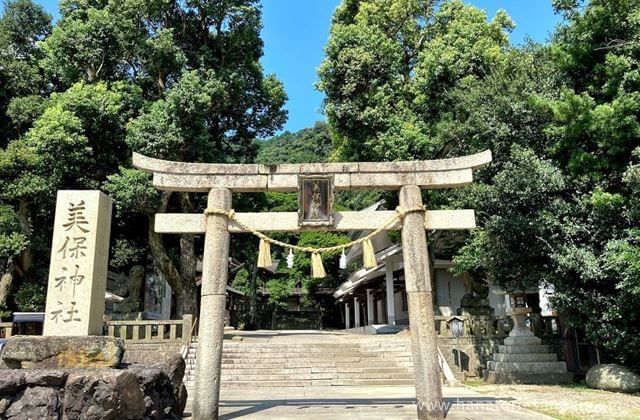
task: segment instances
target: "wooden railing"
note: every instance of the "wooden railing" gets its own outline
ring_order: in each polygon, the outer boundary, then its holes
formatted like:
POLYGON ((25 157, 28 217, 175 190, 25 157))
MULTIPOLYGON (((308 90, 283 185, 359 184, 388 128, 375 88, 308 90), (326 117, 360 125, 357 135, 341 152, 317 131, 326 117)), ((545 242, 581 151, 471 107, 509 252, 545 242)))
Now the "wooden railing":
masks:
POLYGON ((126 341, 144 343, 171 342, 179 342, 187 345, 191 338, 193 319, 193 315, 184 315, 182 320, 144 320, 122 321, 105 321, 106 335, 119 338, 126 341))
POLYGON ((13 328, 13 324, 10 322, 0 322, 0 338, 7 339, 5 338, 10 338, 12 335, 13 328))

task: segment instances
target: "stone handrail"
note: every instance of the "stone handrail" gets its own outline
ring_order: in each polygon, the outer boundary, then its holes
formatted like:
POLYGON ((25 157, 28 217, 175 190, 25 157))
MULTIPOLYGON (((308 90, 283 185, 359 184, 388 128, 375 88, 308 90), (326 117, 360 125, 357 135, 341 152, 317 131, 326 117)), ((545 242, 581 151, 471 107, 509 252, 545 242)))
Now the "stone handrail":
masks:
POLYGON ((13 328, 13 324, 10 322, 0 322, 0 338, 10 338, 12 335, 13 328))
POLYGON ((190 341, 193 316, 189 314, 183 316, 183 320, 147 320, 105 321, 106 336, 116 337, 129 342, 149 343, 166 342, 178 342, 186 344, 190 341))
MULTIPOLYGON (((458 316, 456 317, 464 321, 462 337, 483 336, 503 337, 507 336, 512 327, 511 318, 504 316, 458 316)), ((435 316, 436 328, 437 334, 443 337, 454 336, 449 329, 448 323, 452 318, 452 316, 441 316, 435 316)))
MULTIPOLYGON (((464 321, 462 337, 484 336, 501 337, 507 337, 513 326, 513 322, 509 316, 456 316, 464 321)), ((538 314, 532 314, 531 321, 533 325, 532 329, 537 336, 554 336, 559 334, 558 316, 545 316, 543 317, 538 314)), ((452 316, 435 316, 436 330, 438 335, 444 337, 453 336, 449 329, 448 324, 452 316)))

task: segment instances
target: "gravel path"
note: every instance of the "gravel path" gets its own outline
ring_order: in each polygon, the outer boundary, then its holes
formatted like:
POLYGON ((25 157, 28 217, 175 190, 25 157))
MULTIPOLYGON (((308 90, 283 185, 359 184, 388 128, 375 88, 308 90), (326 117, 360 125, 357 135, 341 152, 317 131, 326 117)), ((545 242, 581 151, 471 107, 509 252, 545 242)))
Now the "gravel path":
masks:
POLYGON ((517 385, 491 385, 482 384, 468 387, 475 391, 496 398, 503 399, 517 405, 560 419, 640 419, 640 394, 624 394, 590 389, 585 387, 573 386, 517 385))

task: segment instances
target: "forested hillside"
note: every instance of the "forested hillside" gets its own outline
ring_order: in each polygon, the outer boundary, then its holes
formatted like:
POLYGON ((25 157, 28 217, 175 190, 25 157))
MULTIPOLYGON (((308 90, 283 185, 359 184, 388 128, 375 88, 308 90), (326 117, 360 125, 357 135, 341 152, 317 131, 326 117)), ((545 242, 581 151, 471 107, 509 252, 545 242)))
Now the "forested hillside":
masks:
POLYGON ((256 162, 265 164, 286 163, 325 162, 329 159, 332 151, 332 143, 328 127, 325 122, 316 122, 313 128, 306 128, 296 132, 292 133, 288 131, 263 141, 257 141, 258 147, 258 153, 256 158, 256 162))

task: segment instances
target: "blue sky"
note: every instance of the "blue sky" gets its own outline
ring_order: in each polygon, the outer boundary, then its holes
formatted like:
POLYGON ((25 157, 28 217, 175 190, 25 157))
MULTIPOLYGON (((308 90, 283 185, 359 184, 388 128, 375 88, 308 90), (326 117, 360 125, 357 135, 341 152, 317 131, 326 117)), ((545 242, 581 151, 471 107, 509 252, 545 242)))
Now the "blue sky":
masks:
MULTIPOLYGON (((314 88, 317 77, 316 70, 323 58, 323 49, 328 37, 331 15, 341 0, 262 0, 264 29, 262 34, 265 46, 262 63, 267 73, 275 73, 284 84, 289 100, 286 106, 289 112, 289 118, 284 130, 294 131, 312 126, 315 121, 324 119, 321 110, 323 95, 314 88)), ((468 2, 486 10, 490 19, 498 9, 505 9, 516 23, 517 27, 511 35, 512 42, 518 44, 523 42, 527 36, 536 41, 545 42, 560 20, 553 12, 550 0, 465 0, 468 2)), ((48 11, 57 17, 58 13, 57 0, 35 0, 45 6, 48 11)))

